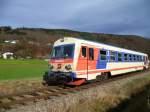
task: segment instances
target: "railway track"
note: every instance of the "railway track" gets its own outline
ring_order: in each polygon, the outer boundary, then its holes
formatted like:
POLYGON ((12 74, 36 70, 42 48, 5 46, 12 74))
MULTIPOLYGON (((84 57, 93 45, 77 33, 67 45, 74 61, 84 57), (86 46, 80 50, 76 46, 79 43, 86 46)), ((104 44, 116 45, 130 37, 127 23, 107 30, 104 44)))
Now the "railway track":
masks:
POLYGON ((97 82, 94 80, 85 84, 81 86, 73 87, 58 86, 54 86, 46 87, 43 89, 31 92, 24 93, 20 94, 7 95, 7 96, 0 97, 0 109, 10 109, 15 105, 19 104, 20 105, 27 105, 29 101, 30 102, 36 102, 41 99, 47 100, 48 99, 53 99, 55 97, 60 97, 60 96, 68 94, 74 92, 81 91, 85 89, 87 89, 98 86, 102 84, 114 81, 125 78, 130 77, 137 75, 142 75, 142 74, 147 72, 150 71, 150 69, 147 70, 143 72, 138 72, 130 73, 123 75, 111 78, 110 79, 98 82, 97 82))

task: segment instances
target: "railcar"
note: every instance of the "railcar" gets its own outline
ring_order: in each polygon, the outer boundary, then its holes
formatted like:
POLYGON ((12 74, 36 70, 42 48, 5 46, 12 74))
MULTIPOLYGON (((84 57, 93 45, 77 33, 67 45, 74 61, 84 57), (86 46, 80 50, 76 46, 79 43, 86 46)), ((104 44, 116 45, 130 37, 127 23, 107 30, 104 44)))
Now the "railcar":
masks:
POLYGON ((95 79, 98 80, 104 80, 112 76, 126 73, 131 72, 147 69, 149 64, 148 55, 144 53, 138 52, 117 47, 114 46, 101 43, 94 42, 81 39, 69 37, 65 37, 61 39, 60 39, 55 42, 50 56, 49 65, 49 69, 43 76, 43 83, 46 84, 56 84, 54 83, 61 84, 76 85, 80 85, 86 82, 87 81, 95 79))

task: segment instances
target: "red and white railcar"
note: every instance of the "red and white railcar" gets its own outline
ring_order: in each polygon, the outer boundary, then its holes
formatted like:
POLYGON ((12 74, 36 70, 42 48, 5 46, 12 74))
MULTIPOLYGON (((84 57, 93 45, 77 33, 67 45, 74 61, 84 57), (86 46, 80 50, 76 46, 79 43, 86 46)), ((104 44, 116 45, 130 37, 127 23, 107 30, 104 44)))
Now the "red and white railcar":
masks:
POLYGON ((68 37, 57 40, 54 44, 50 58, 49 65, 50 70, 44 75, 44 81, 49 84, 50 83, 56 83, 54 82, 61 83, 65 83, 71 85, 79 85, 85 82, 86 81, 94 79, 101 80, 107 79, 110 76, 117 75, 130 72, 147 69, 149 64, 148 57, 148 55, 144 53, 134 51, 121 48, 105 44, 90 41, 74 38, 69 37, 67 38, 68 37))

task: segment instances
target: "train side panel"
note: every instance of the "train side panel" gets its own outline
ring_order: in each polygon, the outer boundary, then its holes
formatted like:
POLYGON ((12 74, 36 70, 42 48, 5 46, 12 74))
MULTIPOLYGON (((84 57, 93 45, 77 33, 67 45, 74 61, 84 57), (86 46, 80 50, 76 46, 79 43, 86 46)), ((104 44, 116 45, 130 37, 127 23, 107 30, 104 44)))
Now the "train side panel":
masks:
MULTIPOLYGON (((77 78, 84 78, 88 80, 95 79, 96 77, 97 76, 103 74, 101 73, 109 72, 113 77, 113 75, 117 75, 125 73, 132 72, 145 69, 144 68, 144 67, 148 68, 148 66, 147 64, 148 58, 145 58, 145 60, 139 61, 135 61, 127 59, 129 61, 126 61, 123 59, 122 60, 120 61, 117 60, 118 56, 118 51, 114 51, 116 52, 115 60, 113 61, 110 60, 110 56, 109 51, 108 52, 106 48, 106 60, 100 60, 100 55, 102 55, 98 52, 103 49, 97 47, 93 47, 94 51, 94 60, 89 60, 89 52, 90 51, 86 50, 87 54, 85 55, 88 57, 82 57, 82 51, 80 48, 80 52, 78 58, 76 70, 77 78), (145 61, 147 62, 144 62, 145 61)), ((88 49, 92 47, 89 46, 84 46, 88 49)), ((128 54, 127 52, 126 54, 128 54)), ((123 57, 122 55, 122 59, 123 57)), ((82 46, 81 47, 82 49, 82 46)), ((133 54, 134 56, 134 53, 133 54)))

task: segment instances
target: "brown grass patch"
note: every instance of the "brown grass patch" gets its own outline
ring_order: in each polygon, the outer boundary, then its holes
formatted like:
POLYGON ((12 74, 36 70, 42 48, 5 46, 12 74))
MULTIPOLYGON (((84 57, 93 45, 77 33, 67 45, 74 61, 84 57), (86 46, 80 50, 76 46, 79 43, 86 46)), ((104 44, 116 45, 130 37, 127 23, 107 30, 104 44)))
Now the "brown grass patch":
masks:
POLYGON ((30 92, 38 89, 42 89, 43 87, 41 80, 42 79, 33 79, 29 80, 19 80, 5 81, 1 81, 0 84, 0 96, 8 95, 12 94, 16 94, 16 93, 18 94, 26 92, 30 92))

